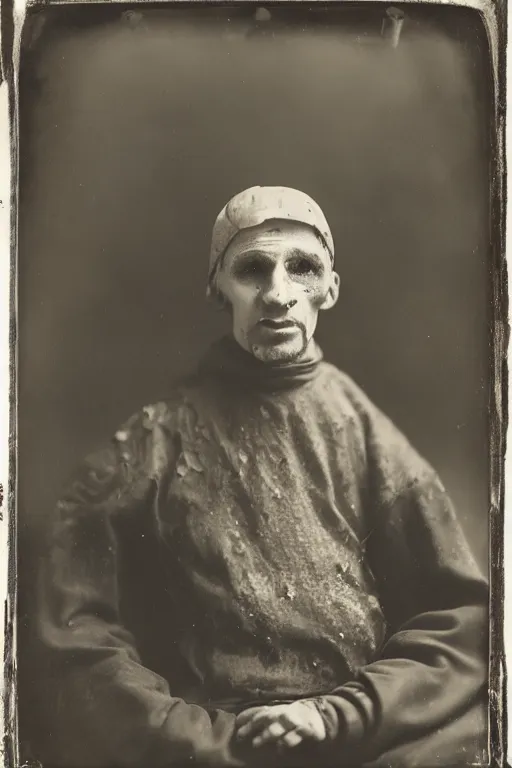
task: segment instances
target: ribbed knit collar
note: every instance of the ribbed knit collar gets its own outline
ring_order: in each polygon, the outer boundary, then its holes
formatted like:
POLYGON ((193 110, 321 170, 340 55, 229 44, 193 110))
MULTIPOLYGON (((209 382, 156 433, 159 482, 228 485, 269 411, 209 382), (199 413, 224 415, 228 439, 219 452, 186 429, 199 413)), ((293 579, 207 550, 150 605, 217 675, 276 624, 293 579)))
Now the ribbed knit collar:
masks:
POLYGON ((318 371, 318 366, 323 358, 323 354, 319 346, 313 341, 310 345, 307 356, 298 362, 281 364, 263 363, 241 347, 231 336, 226 336, 211 346, 200 364, 200 369, 216 373, 226 379, 235 382, 244 382, 245 387, 249 386, 258 389, 274 391, 287 389, 296 387, 313 379, 318 371))

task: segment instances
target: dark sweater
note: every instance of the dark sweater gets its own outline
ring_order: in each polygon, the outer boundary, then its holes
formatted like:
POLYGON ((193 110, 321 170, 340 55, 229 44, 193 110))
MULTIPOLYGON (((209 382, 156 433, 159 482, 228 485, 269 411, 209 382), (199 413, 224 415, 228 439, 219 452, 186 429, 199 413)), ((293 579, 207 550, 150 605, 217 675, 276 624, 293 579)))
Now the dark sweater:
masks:
POLYGON ((235 713, 252 704, 318 696, 329 725, 328 743, 289 751, 286 765, 328 763, 339 765, 374 761, 387 751, 429 734, 465 712, 487 681, 487 585, 475 564, 448 497, 435 472, 349 378, 321 359, 321 353, 298 365, 275 367, 261 364, 228 340, 215 345, 197 372, 177 386, 169 398, 133 416, 104 448, 90 457, 70 483, 51 520, 47 555, 43 558, 37 619, 39 648, 52 666, 41 690, 49 736, 43 750, 48 760, 62 766, 133 766, 151 768, 196 762, 224 767, 273 762, 273 753, 236 745, 233 738, 235 713))

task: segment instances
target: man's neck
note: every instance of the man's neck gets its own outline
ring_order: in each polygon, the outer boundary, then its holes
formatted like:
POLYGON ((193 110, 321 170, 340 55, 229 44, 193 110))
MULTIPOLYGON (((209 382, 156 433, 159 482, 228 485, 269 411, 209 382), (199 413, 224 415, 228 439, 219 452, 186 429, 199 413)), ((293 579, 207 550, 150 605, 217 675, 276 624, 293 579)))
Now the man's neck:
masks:
POLYGON ((313 360, 317 357, 317 346, 313 336, 307 343, 295 356, 278 355, 280 354, 274 350, 269 350, 267 355, 259 357, 252 349, 246 347, 234 336, 232 336, 232 342, 241 349, 244 353, 252 358, 259 365, 271 368, 287 367, 309 362, 313 360))
POLYGON ((239 387, 240 381, 244 381, 244 389, 248 387, 258 389, 285 389, 297 386, 314 378, 323 356, 321 350, 312 338, 303 354, 298 358, 288 362, 270 364, 259 360, 244 348, 231 336, 227 336, 212 346, 201 364, 201 368, 217 373, 227 382, 239 387))

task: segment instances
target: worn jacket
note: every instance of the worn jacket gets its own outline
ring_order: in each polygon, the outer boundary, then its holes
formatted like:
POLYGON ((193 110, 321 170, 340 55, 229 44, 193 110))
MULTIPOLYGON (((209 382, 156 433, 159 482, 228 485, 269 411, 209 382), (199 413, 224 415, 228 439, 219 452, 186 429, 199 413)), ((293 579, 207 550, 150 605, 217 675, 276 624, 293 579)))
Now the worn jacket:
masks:
POLYGON ((393 766, 418 764, 410 745, 421 744, 452 727, 437 759, 450 765, 468 753, 470 763, 481 746, 483 720, 470 720, 461 742, 456 730, 487 686, 487 583, 475 564, 447 493, 435 472, 350 378, 322 360, 320 350, 302 364, 279 367, 263 365, 226 339, 214 347, 195 373, 177 384, 167 399, 145 408, 128 420, 105 446, 91 455, 70 481, 49 523, 47 546, 38 583, 37 644, 47 672, 41 684, 42 715, 47 737, 41 751, 51 765, 156 768, 195 764, 225 768, 250 765, 387 764, 385 755, 394 755, 393 766), (236 713, 254 703, 287 701, 307 697, 322 701, 331 727, 325 744, 299 747, 283 756, 237 744, 233 736, 236 713))

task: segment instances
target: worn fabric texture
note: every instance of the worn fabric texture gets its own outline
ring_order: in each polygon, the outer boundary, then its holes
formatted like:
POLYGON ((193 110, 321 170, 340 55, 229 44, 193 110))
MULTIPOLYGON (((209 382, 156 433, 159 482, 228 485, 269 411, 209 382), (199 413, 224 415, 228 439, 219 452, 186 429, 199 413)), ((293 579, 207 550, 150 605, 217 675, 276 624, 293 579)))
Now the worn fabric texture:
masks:
POLYGON ((488 592, 486 581, 477 568, 448 497, 436 473, 350 378, 323 360, 319 348, 305 363, 277 367, 261 364, 229 339, 212 347, 196 373, 176 385, 167 400, 147 407, 127 421, 104 447, 89 457, 71 480, 50 521, 39 581, 36 649, 47 672, 38 685, 44 737, 38 746, 44 765, 156 768, 194 764, 219 767, 333 765, 407 766, 464 764, 481 760, 486 734, 488 592), (237 744, 233 737, 235 714, 251 704, 306 698, 319 699, 329 723, 329 738, 322 745, 303 745, 282 755, 269 746, 260 750, 237 744))

